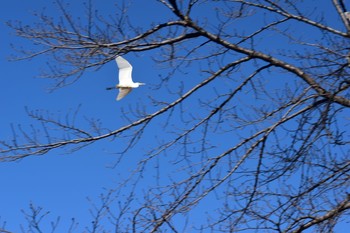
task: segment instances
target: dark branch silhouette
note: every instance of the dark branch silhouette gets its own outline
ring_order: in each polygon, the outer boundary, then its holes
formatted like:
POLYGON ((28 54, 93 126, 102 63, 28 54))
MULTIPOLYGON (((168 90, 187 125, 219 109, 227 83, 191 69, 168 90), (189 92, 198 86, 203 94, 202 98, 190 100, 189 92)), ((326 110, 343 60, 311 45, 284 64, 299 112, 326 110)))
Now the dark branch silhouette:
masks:
MULTIPOLYGON (((61 13, 59 20, 38 13, 38 25, 23 25, 23 21, 7 23, 19 36, 33 42, 32 48, 19 49, 17 59, 29 59, 44 55, 53 60, 44 76, 56 81, 54 88, 60 88, 83 77, 87 69, 98 69, 118 56, 133 53, 158 53, 154 61, 165 68, 158 80, 159 85, 153 92, 168 90, 169 95, 161 99, 153 97, 143 101, 153 108, 141 107, 122 114, 128 123, 118 128, 109 128, 90 120, 85 127, 73 120, 80 117, 78 113, 70 114, 63 120, 42 111, 27 111, 29 117, 38 122, 32 130, 20 125, 12 128, 13 139, 0 141, 0 162, 10 162, 33 156, 43 156, 58 149, 71 153, 81 148, 102 140, 112 140, 126 146, 118 151, 115 167, 122 166, 124 155, 131 154, 145 135, 153 140, 145 154, 139 155, 137 164, 129 165, 133 168, 126 178, 101 198, 101 204, 92 208, 93 220, 88 232, 103 232, 113 228, 117 232, 202 232, 206 231, 229 232, 259 231, 274 232, 301 232, 305 230, 331 232, 340 222, 349 217, 350 204, 348 190, 350 178, 350 140, 348 135, 350 99, 349 46, 350 28, 346 13, 345 1, 332 0, 333 8, 324 9, 314 1, 259 1, 237 0, 230 1, 172 0, 157 0, 167 11, 168 19, 161 22, 149 21, 149 27, 140 28, 129 21, 127 9, 123 8, 108 18, 94 13, 94 5, 87 4, 87 21, 78 20, 60 0, 56 2, 61 13), (155 182, 149 186, 142 182, 151 170, 155 182), (322 17, 327 11, 336 16, 338 25, 334 26, 334 19, 322 17), (166 165, 172 164, 170 170, 163 170, 166 165), (205 204, 215 200, 215 206, 205 204), (186 77, 182 83, 177 77, 186 77), (312 3, 316 7, 310 12, 312 3), (154 132, 162 132, 161 137, 154 132)), ((36 218, 41 210, 33 207, 25 214, 33 229, 40 229, 40 219, 36 218)))

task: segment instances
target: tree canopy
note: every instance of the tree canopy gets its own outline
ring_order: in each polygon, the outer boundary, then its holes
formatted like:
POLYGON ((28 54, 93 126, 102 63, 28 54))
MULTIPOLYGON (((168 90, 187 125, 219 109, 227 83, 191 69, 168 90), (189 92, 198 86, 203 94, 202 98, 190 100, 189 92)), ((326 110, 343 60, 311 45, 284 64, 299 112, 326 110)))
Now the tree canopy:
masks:
POLYGON ((350 165, 349 134, 350 98, 349 55, 350 21, 344 0, 323 1, 265 0, 153 0, 163 9, 146 23, 129 16, 127 4, 117 3, 115 12, 107 16, 101 15, 91 0, 84 5, 86 14, 84 18, 77 17, 64 2, 56 0, 61 16, 57 19, 44 13, 37 14, 38 24, 26 25, 22 22, 8 22, 16 34, 32 43, 30 48, 19 49, 18 59, 31 59, 41 55, 50 58, 47 71, 43 76, 55 81, 54 88, 62 88, 84 77, 87 70, 96 70, 114 60, 116 56, 144 55, 153 59, 160 76, 153 77, 152 94, 128 110, 121 111, 125 124, 119 127, 104 126, 92 121, 89 125, 76 124, 73 120, 62 120, 34 111, 27 114, 37 122, 33 131, 14 129, 14 139, 0 141, 0 162, 10 162, 37 155, 44 156, 62 148, 70 153, 100 141, 119 144, 115 170, 132 156, 134 160, 127 165, 133 169, 124 180, 101 197, 102 203, 96 210, 91 232, 109 232, 111 228, 118 232, 248 232, 253 230, 271 232, 302 232, 307 229, 323 232, 330 232, 349 215, 350 204, 349 185, 350 165))

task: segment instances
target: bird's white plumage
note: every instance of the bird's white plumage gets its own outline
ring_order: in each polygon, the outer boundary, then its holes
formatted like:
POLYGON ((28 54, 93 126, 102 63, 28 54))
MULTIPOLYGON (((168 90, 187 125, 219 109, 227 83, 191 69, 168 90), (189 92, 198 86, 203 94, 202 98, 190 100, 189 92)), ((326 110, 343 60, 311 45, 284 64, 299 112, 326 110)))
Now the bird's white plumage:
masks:
POLYGON ((115 86, 119 89, 119 93, 117 97, 117 100, 119 100, 126 96, 127 94, 131 92, 132 88, 136 88, 140 86, 140 85, 144 85, 144 83, 137 83, 139 82, 134 83, 132 79, 132 67, 130 63, 125 59, 120 56, 117 56, 116 59, 115 59, 119 69, 119 84, 115 86))
POLYGON ((120 100, 121 99, 131 92, 132 88, 123 87, 119 87, 119 92, 117 97, 116 100, 120 100))
POLYGON ((125 86, 125 87, 134 85, 133 84, 132 77, 132 67, 130 63, 126 60, 120 56, 119 56, 115 59, 119 69, 119 86, 125 86))

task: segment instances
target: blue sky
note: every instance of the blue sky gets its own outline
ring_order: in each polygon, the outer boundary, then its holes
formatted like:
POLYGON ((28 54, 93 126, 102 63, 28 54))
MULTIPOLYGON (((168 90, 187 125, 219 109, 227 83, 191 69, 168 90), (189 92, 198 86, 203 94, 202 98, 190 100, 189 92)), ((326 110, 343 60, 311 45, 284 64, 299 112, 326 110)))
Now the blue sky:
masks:
MULTIPOLYGON (((1 30, 3 35, 0 62, 3 73, 0 80, 1 115, 0 128, 0 138, 5 139, 11 139, 11 133, 10 124, 27 126, 34 122, 26 116, 25 107, 32 110, 40 109, 47 110, 62 118, 71 110, 72 114, 80 104, 79 120, 85 116, 101 119, 102 123, 119 126, 126 122, 118 117, 122 106, 127 107, 136 99, 141 98, 149 92, 149 88, 143 88, 130 94, 123 102, 115 102, 117 91, 106 91, 105 88, 117 84, 117 66, 112 62, 96 72, 87 72, 82 79, 73 85, 50 93, 49 89, 52 83, 48 80, 37 78, 41 71, 45 66, 45 56, 31 61, 8 62, 7 58, 14 53, 9 44, 18 41, 14 34, 3 22, 10 20, 20 20, 30 25, 33 21, 32 12, 39 11, 44 7, 55 16, 56 10, 49 1, 15 1, 5 1, 1 8, 1 30)), ((96 200, 99 194, 104 192, 104 187, 109 187, 118 182, 119 174, 128 172, 107 168, 115 162, 113 150, 97 144, 72 154, 67 154, 62 151, 55 151, 45 156, 35 157, 12 163, 0 163, 0 181, 1 187, 0 210, 0 223, 6 221, 7 229, 18 232, 20 224, 26 224, 21 209, 27 210, 30 202, 52 212, 52 217, 61 216, 61 222, 69 222, 72 217, 77 218, 81 226, 85 226, 90 223, 89 204, 87 197, 96 200)), ((134 69, 134 74, 142 81, 147 83, 151 82, 149 76, 143 76, 141 69, 134 69)), ((133 65, 137 67, 144 62, 136 58, 133 65)), ((114 149, 119 147, 115 144, 110 146, 114 149)), ((113 1, 109 1, 109 6, 113 6, 113 1)))
MULTIPOLYGON (((134 66, 133 74, 134 80, 148 84, 134 91, 121 101, 115 101, 117 91, 105 91, 106 87, 114 86, 117 82, 118 70, 114 60, 98 71, 90 70, 77 82, 72 85, 50 92, 53 83, 49 80, 38 78, 40 72, 46 68, 47 57, 43 56, 28 61, 8 62, 9 58, 17 53, 11 48, 10 44, 25 46, 30 46, 27 42, 16 37, 13 31, 5 25, 6 21, 20 20, 29 25, 36 22, 33 12, 40 12, 42 8, 53 17, 57 16, 58 10, 50 1, 24 1, 15 0, 3 3, 1 9, 2 21, 0 25, 3 36, 0 63, 3 70, 3 74, 0 80, 0 101, 2 111, 0 125, 0 139, 12 139, 11 124, 15 127, 20 125, 27 129, 35 122, 26 115, 26 109, 52 114, 56 118, 65 119, 67 112, 71 117, 79 107, 77 124, 86 127, 85 118, 98 119, 106 126, 112 129, 127 124, 127 120, 121 117, 123 111, 127 112, 136 106, 143 105, 144 97, 152 94, 155 98, 169 97, 169 93, 159 92, 154 96, 152 88, 159 83, 157 79, 163 68, 155 65, 150 57, 146 53, 137 56, 131 55, 125 56, 134 66)), ((99 195, 114 187, 132 171, 131 166, 120 166, 116 169, 112 168, 116 161, 116 153, 124 149, 123 141, 113 142, 106 140, 70 154, 63 150, 56 150, 43 156, 34 157, 11 163, 0 163, 0 182, 1 186, 0 211, 0 225, 6 223, 6 229, 18 232, 21 224, 26 228, 26 220, 21 210, 28 211, 30 202, 52 213, 47 219, 44 226, 50 229, 49 222, 60 216, 60 229, 65 232, 73 216, 79 223, 79 232, 90 224, 92 218, 89 209, 93 208, 91 203, 99 203, 99 195)), ((129 11, 138 16, 136 21, 143 22, 153 16, 154 5, 146 4, 142 1, 135 7, 131 7, 129 11), (150 12, 144 9, 153 9, 150 12)), ((128 164, 135 162, 137 158, 134 153, 142 153, 151 147, 150 143, 154 142, 157 132, 153 132, 152 136, 144 141, 138 152, 134 152, 124 161, 128 164)), ((104 5, 96 5, 100 11, 108 11, 114 7, 114 1, 104 1, 104 5)), ((73 3, 71 7, 77 15, 81 12, 81 5, 73 3)), ((155 17, 159 20, 163 17, 159 15, 155 17)), ((152 111, 152 106, 147 109, 152 111)))
MULTIPOLYGON (((106 127, 115 129, 126 124, 127 120, 120 116, 125 112, 129 112, 131 108, 142 107, 146 104, 145 96, 150 96, 167 101, 175 100, 176 95, 171 96, 167 91, 153 90, 154 86, 159 83, 158 77, 166 75, 167 71, 153 62, 149 52, 136 55, 132 54, 125 56, 134 66, 134 80, 148 84, 134 91, 122 101, 115 102, 117 91, 106 91, 105 88, 115 85, 117 81, 117 68, 115 62, 110 62, 98 71, 90 70, 77 82, 71 85, 53 92, 48 91, 52 84, 49 80, 37 78, 41 70, 45 68, 46 57, 42 56, 30 61, 9 62, 8 59, 14 52, 9 43, 27 45, 29 44, 17 38, 11 30, 3 23, 9 20, 20 20, 29 25, 35 21, 32 12, 39 11, 43 8, 53 16, 57 16, 57 9, 48 1, 43 0, 29 1, 12 0, 4 2, 0 8, 1 18, 0 29, 2 33, 0 64, 3 74, 0 79, 0 107, 1 111, 0 132, 0 139, 11 139, 11 123, 15 126, 21 125, 27 130, 33 122, 26 114, 26 107, 30 110, 43 109, 43 115, 47 111, 62 119, 68 114, 73 117, 75 110, 79 108, 77 124, 88 127, 85 118, 98 119, 106 127)), ((64 150, 55 150, 43 156, 33 157, 18 162, 8 163, 0 163, 0 183, 1 187, 0 210, 0 226, 6 220, 6 228, 15 232, 19 231, 19 224, 26 224, 22 209, 27 210, 30 203, 42 207, 52 213, 49 220, 61 215, 61 228, 65 228, 72 217, 76 218, 80 227, 88 226, 91 222, 89 211, 91 207, 88 198, 98 203, 98 196, 107 189, 114 187, 133 170, 128 166, 120 166, 116 169, 111 168, 116 160, 116 153, 123 148, 122 141, 112 141, 106 140, 97 143, 73 153, 68 153, 64 150)), ((136 162, 139 155, 151 148, 153 142, 162 140, 161 129, 156 129, 143 137, 139 146, 121 162, 128 164, 136 162)), ((145 22, 150 18, 162 19, 163 15, 153 13, 164 9, 156 5, 150 5, 148 1, 138 1, 131 8, 131 13, 138 16, 134 21, 145 22)), ((184 76, 178 75, 177 80, 184 82, 186 87, 191 86, 191 69, 184 76)), ((110 0, 98 5, 98 9, 108 12, 113 6, 114 1, 110 0)), ((77 2, 73 3, 72 8, 76 14, 81 13, 81 8, 77 2)), ((203 99, 210 98, 207 93, 200 93, 203 99)), ((147 113, 157 108, 147 105, 147 113)), ((150 170, 150 182, 156 174, 150 170)), ((168 167, 164 166, 162 172, 166 173, 168 167)), ((153 124, 162 124, 161 119, 153 124)), ((281 42, 273 41, 272 45, 281 42)))

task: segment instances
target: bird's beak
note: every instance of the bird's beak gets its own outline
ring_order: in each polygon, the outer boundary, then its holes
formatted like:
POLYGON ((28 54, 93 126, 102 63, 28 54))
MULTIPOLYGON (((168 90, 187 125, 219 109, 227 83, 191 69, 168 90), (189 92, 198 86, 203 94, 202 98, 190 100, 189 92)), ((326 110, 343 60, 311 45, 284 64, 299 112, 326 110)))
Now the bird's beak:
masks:
POLYGON ((144 83, 139 83, 139 85, 147 85, 144 83))

